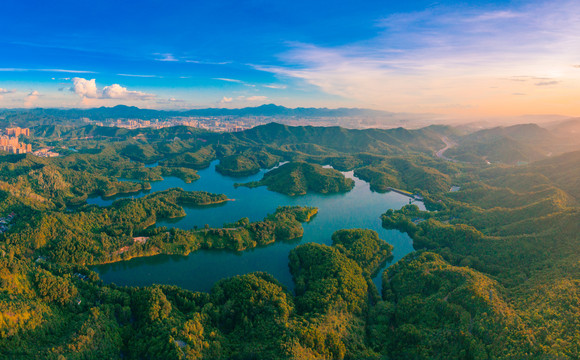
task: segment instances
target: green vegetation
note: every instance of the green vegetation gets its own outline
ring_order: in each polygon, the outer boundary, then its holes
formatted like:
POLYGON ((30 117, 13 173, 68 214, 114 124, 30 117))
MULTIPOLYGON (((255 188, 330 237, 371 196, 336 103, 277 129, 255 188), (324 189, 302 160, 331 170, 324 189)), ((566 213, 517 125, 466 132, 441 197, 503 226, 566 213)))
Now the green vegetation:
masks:
POLYGON ((329 168, 324 168, 318 165, 299 162, 294 163, 287 163, 265 174, 262 180, 245 184, 235 184, 238 186, 246 186, 250 187, 267 186, 268 190, 274 191, 292 196, 303 195, 310 191, 320 193, 330 193, 345 192, 351 190, 354 186, 354 181, 345 177, 343 174, 336 170, 329 168))
POLYGON ((422 156, 414 158, 391 157, 367 166, 356 169, 354 175, 370 183, 373 190, 381 192, 387 191, 389 187, 421 192, 432 193, 439 193, 449 190, 451 182, 451 178, 449 174, 457 174, 458 170, 456 166, 450 163, 441 163, 433 159, 422 156))
POLYGON ((159 219, 180 217, 186 214, 180 205, 203 206, 222 203, 228 200, 225 195, 217 195, 204 192, 186 192, 180 189, 171 189, 163 192, 158 192, 136 200, 124 199, 115 201, 112 206, 105 208, 86 206, 74 212, 42 212, 31 215, 13 232, 4 235, 6 244, 21 244, 54 263, 89 265, 99 264, 161 253, 186 255, 201 248, 212 249, 227 249, 239 251, 269 244, 275 241, 286 241, 301 237, 303 233, 300 223, 309 221, 312 216, 317 213, 317 209, 308 207, 282 207, 262 221, 250 223, 246 217, 233 224, 225 224, 223 228, 195 230, 168 229, 164 227, 151 228, 159 219))
MULTIPOLYGON (((35 211, 22 216, 21 221, 15 225, 13 230, 3 235, 5 244, 26 249, 31 249, 57 263, 66 264, 94 264, 119 260, 126 256, 124 248, 134 244, 133 237, 140 233, 144 232, 158 220, 164 218, 184 217, 185 213, 181 205, 206 205, 223 203, 228 200, 225 195, 216 195, 204 192, 186 192, 180 189, 171 189, 166 191, 152 194, 136 200, 124 199, 115 201, 111 207, 84 206, 73 212, 35 211)), ((148 246, 154 246, 154 240, 148 246)))
POLYGON ((453 266, 446 262, 437 254, 426 252, 418 252, 409 255, 384 272, 383 300, 372 311, 370 318, 371 346, 386 355, 395 358, 414 358, 447 359, 451 353, 454 358, 480 359, 521 357, 529 358, 534 356, 533 339, 525 325, 504 298, 501 287, 498 283, 479 273, 468 268, 453 266))
POLYGON ((495 163, 516 164, 520 162, 530 162, 540 160, 548 157, 552 154, 578 149, 578 144, 568 135, 564 135, 558 132, 552 132, 535 124, 523 124, 506 127, 499 127, 481 130, 458 138, 459 144, 445 152, 446 156, 462 161, 476 163, 483 163, 487 161, 495 163))
POLYGON ((340 230, 335 232, 332 237, 332 245, 348 257, 356 261, 362 269, 366 276, 371 276, 375 275, 385 261, 392 256, 393 246, 380 239, 375 231, 364 229, 353 229, 351 230, 340 230))
POLYGON ((148 188, 149 184, 133 182, 121 182, 107 175, 105 171, 91 171, 93 167, 79 158, 67 159, 73 166, 65 168, 61 164, 27 154, 11 155, 0 156, 0 189, 9 193, 31 205, 36 206, 41 204, 46 208, 63 208, 67 205, 75 205, 84 202, 88 196, 93 195, 111 196, 120 193, 127 193, 139 191, 148 188))
MULTIPOLYGON (((481 320, 480 333, 470 332, 469 342, 473 344, 472 358, 540 357, 544 353, 546 357, 574 358, 579 352, 578 344, 580 339, 575 331, 579 325, 576 314, 580 306, 579 280, 580 272, 575 256, 580 250, 579 228, 580 218, 576 199, 579 194, 575 182, 570 180, 578 170, 579 153, 572 153, 523 167, 504 167, 484 169, 463 178, 462 191, 444 194, 445 210, 431 213, 421 212, 414 205, 395 211, 390 210, 383 215, 383 225, 388 228, 397 228, 411 234, 415 249, 437 253, 436 263, 444 261, 447 268, 466 273, 474 280, 470 296, 474 300, 461 305, 474 321, 483 315, 491 318, 481 320), (486 300, 484 288, 488 288, 487 305, 476 301, 477 296, 486 300), (505 309, 501 311, 485 309, 491 305, 505 309)), ((422 325, 419 332, 421 339, 428 339, 428 333, 441 330, 441 321, 422 325)), ((420 343, 426 357, 442 345, 435 342, 427 346, 425 342, 420 343)), ((416 299, 426 306, 424 290, 417 288, 416 299)), ((439 284, 434 300, 446 296, 438 290, 439 284)), ((385 275, 388 283, 393 283, 390 275, 385 275)), ((390 268, 387 274, 394 272, 396 268, 390 268)), ((418 329, 413 320, 414 332, 418 329)), ((445 279, 433 279, 439 283, 445 279)), ((458 350, 449 348, 454 354, 458 350)))
POLYGON ((290 268, 296 284, 297 305, 304 312, 326 312, 332 309, 339 309, 360 314, 366 305, 367 285, 362 273, 362 269, 352 260, 335 248, 317 244, 310 243, 296 247, 290 254, 290 268))
POLYGON ((276 165, 280 160, 280 158, 260 149, 255 151, 247 151, 247 153, 228 156, 221 159, 219 164, 216 167, 216 171, 228 176, 237 177, 244 177, 258 173, 261 168, 270 168, 276 165))
MULTIPOLYGON (((555 156, 527 165, 476 165, 498 150, 498 162, 511 163, 504 149, 518 151, 546 134, 532 126, 473 134, 476 150, 468 149, 467 137, 448 127, 432 127, 416 130, 350 130, 338 128, 294 127, 272 124, 233 134, 213 134, 185 127, 131 130, 90 126, 76 127, 47 112, 32 124, 34 146, 74 147, 76 151, 63 149, 61 158, 42 159, 31 155, 0 155, 0 217, 17 214, 0 237, 0 353, 2 358, 17 359, 236 359, 261 358, 282 359, 577 359, 580 352, 580 268, 579 151, 555 156), (295 295, 268 274, 256 273, 220 280, 209 293, 187 291, 174 286, 122 287, 104 284, 86 265, 161 253, 184 254, 201 249, 226 249, 238 251, 302 237, 302 223, 311 220, 316 208, 281 207, 261 221, 251 222, 246 218, 219 228, 186 230, 152 227, 159 219, 184 216, 182 205, 203 206, 227 201, 226 196, 173 189, 139 198, 118 200, 107 208, 85 205, 86 197, 144 190, 164 176, 177 176, 189 182, 197 178, 196 170, 218 159, 220 172, 234 176, 251 173, 281 161, 291 162, 266 174, 258 184, 289 193, 348 191, 353 185, 338 172, 319 165, 329 165, 367 180, 377 192, 391 187, 422 194, 431 213, 412 205, 382 214, 383 227, 408 232, 416 250, 384 271, 381 291, 369 280, 393 250, 375 232, 363 229, 341 230, 332 235, 332 245, 302 244, 290 251, 289 264, 295 283, 295 295), (446 155, 473 159, 473 163, 441 161, 432 154, 444 146, 440 136, 452 137, 460 144, 446 155), (496 145, 517 140, 516 147, 496 145), (449 192, 451 185, 461 186, 461 191, 449 192), (157 168, 144 166, 159 161, 157 168), (118 181, 119 177, 138 181, 118 181)), ((540 149, 555 151, 543 142, 540 149)))

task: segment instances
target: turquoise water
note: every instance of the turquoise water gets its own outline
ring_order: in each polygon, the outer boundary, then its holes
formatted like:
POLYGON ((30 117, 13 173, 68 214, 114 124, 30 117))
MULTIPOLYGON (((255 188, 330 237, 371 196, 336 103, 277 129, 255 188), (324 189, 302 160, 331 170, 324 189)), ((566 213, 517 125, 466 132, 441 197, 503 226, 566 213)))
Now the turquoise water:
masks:
MULTIPOLYGON (((262 220, 268 213, 273 213, 278 206, 289 205, 316 206, 320 212, 308 223, 304 224, 304 237, 290 242, 280 242, 242 252, 235 252, 220 250, 200 250, 187 256, 171 255, 161 255, 140 258, 94 267, 103 281, 119 285, 140 286, 155 284, 170 284, 194 291, 209 291, 214 283, 224 278, 256 271, 267 271, 290 289, 294 288, 288 265, 288 252, 298 245, 309 242, 331 245, 331 234, 340 229, 365 228, 377 231, 380 237, 394 246, 393 263, 412 251, 412 240, 405 234, 395 230, 387 230, 381 227, 380 215, 389 209, 397 209, 409 203, 408 197, 395 193, 382 194, 371 191, 368 183, 357 178, 350 171, 343 174, 355 181, 355 188, 346 194, 309 194, 297 197, 291 197, 269 191, 264 187, 251 189, 243 187, 234 188, 233 183, 259 180, 267 170, 246 178, 231 178, 215 172, 216 161, 206 169, 199 171, 200 179, 188 184, 177 178, 167 177, 163 181, 151 183, 153 189, 129 195, 137 198, 153 192, 179 187, 189 191, 201 190, 216 193, 222 193, 235 200, 220 205, 207 207, 184 207, 187 215, 179 219, 159 221, 156 225, 186 229, 201 228, 206 224, 215 227, 247 217, 252 221, 262 220)), ((86 202, 106 207, 122 195, 112 198, 90 198, 86 202)), ((379 289, 381 285, 381 271, 373 280, 379 289)), ((415 203, 423 210, 423 203, 415 203)))

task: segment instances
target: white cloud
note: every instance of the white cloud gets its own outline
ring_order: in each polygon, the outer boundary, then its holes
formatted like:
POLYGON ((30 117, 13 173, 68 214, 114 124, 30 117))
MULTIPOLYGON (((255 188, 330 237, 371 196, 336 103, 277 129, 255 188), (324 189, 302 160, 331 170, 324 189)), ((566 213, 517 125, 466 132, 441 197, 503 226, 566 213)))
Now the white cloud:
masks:
POLYGON ((179 62, 195 64, 206 65, 224 65, 233 63, 230 61, 217 61, 205 60, 189 59, 185 57, 181 56, 176 56, 171 53, 153 53, 156 61, 169 62, 179 62))
POLYGON ((512 19, 524 16, 524 14, 512 11, 503 11, 494 11, 482 13, 470 18, 465 19, 466 22, 477 21, 486 22, 499 20, 512 19))
POLYGON ((255 95, 251 96, 239 95, 241 96, 232 97, 228 97, 224 96, 219 102, 219 104, 241 104, 251 102, 253 103, 258 102, 265 102, 269 98, 265 96, 255 95))
POLYGON ((155 101, 156 104, 168 106, 171 108, 186 108, 190 106, 190 104, 184 100, 175 98, 176 97, 169 97, 171 98, 166 98, 162 99, 160 98, 155 101))
POLYGON ((189 59, 185 60, 184 61, 184 62, 189 63, 199 64, 208 65, 223 65, 230 64, 233 62, 229 61, 222 61, 218 62, 214 61, 194 60, 189 59))
POLYGON ((145 93, 140 91, 130 91, 126 88, 121 86, 118 84, 113 84, 105 87, 104 86, 102 94, 102 98, 114 99, 129 100, 148 100, 152 99, 156 97, 156 95, 152 94, 145 93))
POLYGON ((3 96, 6 95, 10 94, 15 93, 15 90, 9 90, 4 88, 0 88, 0 100, 3 99, 3 96))
POLYGON ((551 85, 560 82, 548 77, 524 76, 513 76, 506 79, 508 80, 518 82, 520 82, 538 81, 539 82, 534 85, 543 84, 541 85, 546 85, 546 83, 550 83, 548 84, 551 85))
POLYGON ((157 53, 153 54, 158 56, 159 57, 155 59, 156 61, 171 62, 175 62, 180 61, 176 58, 175 58, 173 54, 169 53, 157 53))
POLYGON ((33 106, 37 99, 41 96, 39 92, 35 90, 33 90, 26 96, 25 103, 24 102, 25 107, 29 107, 33 106))
POLYGON ((95 78, 90 80, 76 77, 72 79, 73 83, 73 88, 72 86, 71 91, 84 98, 88 98, 93 99, 99 98, 98 90, 96 84, 95 78))
POLYGON ((273 89, 286 89, 287 87, 286 85, 280 84, 266 84, 261 86, 273 89))
POLYGON ((245 83, 242 81, 237 79, 223 78, 213 78, 213 80, 218 80, 227 82, 238 83, 245 83))
POLYGON ((82 74, 95 73, 94 71, 81 70, 59 69, 40 69, 18 68, 0 68, 0 72, 47 72, 68 73, 78 73, 82 74))
POLYGON ((97 73, 93 71, 80 70, 60 69, 32 69, 30 71, 52 72, 65 73, 71 73, 88 74, 97 73))
POLYGON ((537 86, 547 86, 556 85, 560 83, 560 81, 542 81, 534 84, 537 86))
POLYGON ((247 101, 265 101, 269 98, 265 96, 251 96, 246 98, 247 101))
POLYGON ((129 77, 147 78, 162 78, 162 76, 156 75, 151 75, 133 74, 123 74, 121 73, 116 75, 120 76, 129 77))
POLYGON ((95 78, 90 80, 76 77, 72 79, 73 83, 72 91, 84 99, 107 99, 130 100, 150 100, 156 97, 156 95, 146 93, 139 91, 131 91, 124 87, 118 84, 113 84, 109 86, 105 86, 100 92, 97 87, 95 78))

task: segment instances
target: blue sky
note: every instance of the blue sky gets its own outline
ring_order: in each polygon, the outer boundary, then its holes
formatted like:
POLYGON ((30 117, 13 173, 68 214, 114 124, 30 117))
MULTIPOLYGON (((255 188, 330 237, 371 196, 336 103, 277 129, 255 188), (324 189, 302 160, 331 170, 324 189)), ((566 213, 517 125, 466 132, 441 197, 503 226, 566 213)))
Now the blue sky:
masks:
POLYGON ((289 106, 362 107, 401 112, 440 113, 458 115, 513 115, 529 113, 555 113, 579 116, 580 62, 580 6, 574 1, 307 1, 57 1, 23 1, 3 0, 0 5, 0 107, 86 107, 125 104, 153 108, 238 107, 274 103, 289 106))

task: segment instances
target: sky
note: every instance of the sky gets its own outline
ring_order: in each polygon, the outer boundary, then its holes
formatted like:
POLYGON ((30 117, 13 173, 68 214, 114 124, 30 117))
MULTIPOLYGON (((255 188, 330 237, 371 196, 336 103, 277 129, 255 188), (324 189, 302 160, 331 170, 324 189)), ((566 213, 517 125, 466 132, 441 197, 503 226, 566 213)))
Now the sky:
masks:
POLYGON ((125 104, 144 108, 171 109, 218 107, 242 107, 273 103, 290 107, 360 107, 402 113, 442 114, 456 117, 513 116, 528 114, 556 114, 580 117, 580 2, 564 0, 540 1, 340 1, 259 1, 177 1, 167 0, 115 1, 57 0, 51 1, 1 0, 0 7, 0 108, 52 107, 77 108, 125 104))

